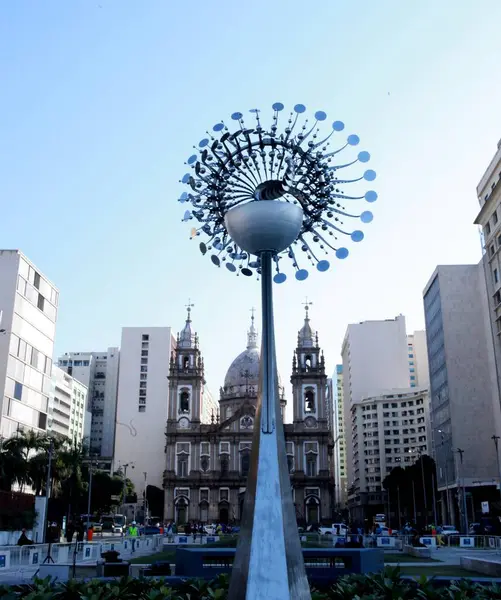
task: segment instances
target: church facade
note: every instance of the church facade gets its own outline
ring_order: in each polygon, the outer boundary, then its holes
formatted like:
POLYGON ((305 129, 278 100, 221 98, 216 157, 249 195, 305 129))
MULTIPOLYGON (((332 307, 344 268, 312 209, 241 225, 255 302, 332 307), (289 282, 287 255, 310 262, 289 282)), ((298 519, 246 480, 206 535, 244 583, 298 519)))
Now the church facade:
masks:
MULTIPOLYGON (((171 356, 169 376, 170 390, 165 452, 166 462, 163 480, 165 496, 164 518, 182 524, 188 521, 240 523, 249 466, 257 399, 259 370, 259 352, 253 318, 247 337, 247 348, 236 357, 229 368, 220 391, 219 412, 210 423, 201 423, 204 398, 204 365, 197 336, 193 332, 189 307, 185 326, 179 335, 175 352, 171 356)), ((305 320, 298 336, 297 348, 294 352, 291 377, 293 409, 293 423, 284 425, 288 463, 298 524, 331 523, 334 509, 333 441, 328 412, 327 385, 324 357, 318 343, 318 335, 312 331, 307 306, 305 320)), ((287 402, 283 386, 279 377, 279 392, 283 416, 287 402)))

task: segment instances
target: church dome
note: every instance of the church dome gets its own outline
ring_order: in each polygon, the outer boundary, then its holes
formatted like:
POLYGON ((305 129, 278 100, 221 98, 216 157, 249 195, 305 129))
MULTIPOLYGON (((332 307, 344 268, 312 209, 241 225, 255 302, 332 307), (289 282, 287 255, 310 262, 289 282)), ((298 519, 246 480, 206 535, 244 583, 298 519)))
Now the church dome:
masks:
POLYGON ((230 388, 236 388, 242 386, 257 386, 259 378, 259 369, 260 353, 257 347, 247 347, 246 350, 239 354, 232 362, 227 372, 224 382, 224 387, 230 391, 230 388))
MULTIPOLYGON (((247 348, 237 356, 231 364, 225 376, 224 385, 222 392, 225 398, 251 396, 257 395, 259 378, 260 353, 257 343, 257 333, 254 324, 254 316, 252 316, 251 326, 248 332, 247 348)), ((280 374, 278 374, 279 395, 283 399, 285 391, 281 381, 280 374)))

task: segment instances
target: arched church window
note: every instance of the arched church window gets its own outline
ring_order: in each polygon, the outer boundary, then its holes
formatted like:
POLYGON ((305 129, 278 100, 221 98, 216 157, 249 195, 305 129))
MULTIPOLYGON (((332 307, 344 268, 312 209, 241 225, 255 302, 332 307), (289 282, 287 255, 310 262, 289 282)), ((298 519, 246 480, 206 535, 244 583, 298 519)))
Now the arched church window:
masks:
POLYGON ((313 390, 311 389, 307 389, 304 395, 304 407, 305 413, 314 413, 315 411, 315 394, 313 390))
POLYGON ((183 390, 180 395, 180 399, 179 410, 180 413, 189 413, 189 408, 190 394, 187 390, 183 390))
POLYGON ((223 475, 228 473, 229 469, 229 458, 226 456, 221 456, 220 460, 221 474, 223 475))
POLYGON ((184 356, 183 359, 183 366, 184 370, 185 370, 189 369, 190 365, 190 360, 189 356, 184 356))
POLYGON ((312 367, 312 356, 310 355, 306 355, 304 359, 304 364, 306 371, 311 371, 312 367))
POLYGON ((204 472, 208 472, 209 470, 210 464, 209 457, 207 456, 202 456, 200 461, 201 471, 204 472))
POLYGON ((307 458, 306 465, 306 475, 310 477, 315 477, 317 474, 317 455, 313 455, 309 454, 307 458))
POLYGON ((243 476, 247 476, 249 471, 250 465, 250 453, 247 451, 243 452, 242 452, 240 460, 241 464, 241 475, 243 476))

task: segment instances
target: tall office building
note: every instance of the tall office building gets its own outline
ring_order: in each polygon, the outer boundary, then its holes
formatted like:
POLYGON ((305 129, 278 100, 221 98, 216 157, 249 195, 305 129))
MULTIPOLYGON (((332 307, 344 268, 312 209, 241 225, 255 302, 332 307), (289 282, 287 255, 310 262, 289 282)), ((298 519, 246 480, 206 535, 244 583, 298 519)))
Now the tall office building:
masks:
POLYGON ((79 443, 83 441, 87 432, 85 423, 91 419, 91 414, 87 409, 87 396, 88 390, 86 386, 56 366, 52 367, 52 377, 53 393, 50 398, 49 405, 48 431, 70 439, 73 443, 79 443))
POLYGON ((134 483, 137 490, 142 490, 146 476, 148 484, 163 489, 163 475, 165 468, 166 427, 168 411, 169 387, 168 379, 171 355, 176 346, 176 341, 169 327, 127 327, 122 329, 118 391, 114 464, 115 470, 129 464, 127 475, 134 483))
POLYGON ((358 523, 377 513, 385 512, 385 494, 383 490, 383 481, 393 468, 409 466, 421 453, 429 454, 428 432, 429 408, 428 392, 426 388, 394 389, 366 398, 352 405, 349 426, 353 443, 353 456, 354 478, 350 496, 350 515, 358 523))
POLYGON ((430 379, 430 400, 431 434, 437 468, 438 489, 441 493, 443 522, 459 525, 462 506, 453 492, 464 483, 472 495, 468 505, 468 521, 475 521, 480 512, 480 502, 499 498, 495 487, 498 477, 494 444, 491 437, 495 432, 494 409, 497 393, 492 338, 489 326, 485 282, 482 263, 475 265, 438 266, 423 291, 430 379), (474 506, 474 515, 469 511, 474 506))
POLYGON ((477 187, 477 195, 481 207, 474 223, 482 227, 483 255, 482 263, 487 293, 488 309, 488 318, 494 351, 495 361, 494 366, 496 374, 493 415, 496 435, 501 436, 501 140, 500 140, 495 154, 482 177, 477 187))
POLYGON ((429 383, 429 375, 428 360, 426 340, 426 330, 419 330, 407 336, 410 382, 410 387, 428 387, 429 383))
POLYGON ((334 421, 333 426, 334 452, 335 504, 338 510, 344 508, 347 502, 347 483, 346 460, 346 440, 344 418, 343 368, 343 365, 336 365, 335 375, 333 378, 333 417, 334 421))
POLYGON ((58 302, 58 289, 19 250, 0 250, 0 391, 0 436, 9 437, 19 430, 34 430, 42 433, 47 431, 47 419, 51 382, 52 361, 58 302))
POLYGON ((344 412, 346 443, 346 461, 348 484, 348 491, 355 483, 355 469, 353 459, 353 442, 351 424, 352 406, 363 399, 393 388, 409 388, 410 376, 405 317, 401 315, 392 320, 368 321, 348 325, 342 346, 344 412))
POLYGON ((105 352, 69 352, 61 356, 58 361, 58 366, 68 374, 85 385, 88 389, 88 403, 87 408, 92 414, 89 433, 89 439, 90 451, 111 463, 114 447, 118 381, 119 361, 120 353, 118 347, 110 347, 105 352))

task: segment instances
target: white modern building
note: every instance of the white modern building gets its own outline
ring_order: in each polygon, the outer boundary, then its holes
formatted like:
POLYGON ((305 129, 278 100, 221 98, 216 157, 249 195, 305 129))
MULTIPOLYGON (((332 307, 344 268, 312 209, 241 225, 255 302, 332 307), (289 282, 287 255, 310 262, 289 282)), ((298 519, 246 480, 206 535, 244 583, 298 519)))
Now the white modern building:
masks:
POLYGON ((352 428, 348 426, 351 422, 351 409, 353 405, 368 397, 374 396, 392 388, 408 389, 410 380, 408 350, 405 317, 401 315, 393 319, 374 321, 367 321, 348 325, 342 347, 344 414, 346 429, 346 462, 349 491, 353 485, 355 478, 353 456, 352 428))
POLYGON ((493 344, 495 358, 494 367, 496 374, 493 414, 496 435, 501 436, 501 140, 499 140, 495 154, 483 175, 477 187, 477 195, 481 209, 474 222, 481 227, 484 253, 482 263, 486 289, 488 308, 488 322, 493 344))
POLYGON ((429 409, 428 390, 424 388, 408 388, 401 389, 393 389, 377 395, 365 398, 351 406, 349 426, 353 443, 353 483, 350 491, 351 517, 363 523, 365 516, 365 506, 384 506, 384 492, 382 484, 383 480, 396 466, 405 467, 415 461, 419 453, 428 454, 428 433, 429 409))
POLYGON ((110 347, 105 351, 77 352, 68 352, 58 358, 58 366, 68 374, 88 388, 88 401, 87 408, 91 413, 91 421, 86 435, 89 439, 90 450, 92 453, 111 460, 114 448, 119 366, 120 351, 118 347, 110 347))
POLYGON ((171 355, 177 344, 170 327, 127 327, 122 329, 118 391, 114 461, 114 468, 118 469, 128 464, 127 476, 134 482, 136 490, 143 490, 145 473, 147 473, 148 484, 163 489, 163 476, 165 465, 166 426, 168 413, 169 386, 168 379, 171 355))
POLYGON ((410 387, 429 387, 429 375, 428 360, 426 338, 426 330, 419 330, 407 336, 410 383, 410 387))
POLYGON ((47 432, 49 400, 51 389, 52 360, 56 325, 58 301, 58 290, 33 263, 18 250, 0 250, 0 391, 0 437, 10 437, 20 430, 47 432))
POLYGON ((441 493, 443 521, 459 526, 463 504, 457 502, 457 490, 465 485, 471 495, 467 505, 469 522, 475 522, 479 516, 482 501, 498 501, 499 494, 495 487, 499 481, 494 443, 492 436, 496 434, 496 408, 499 402, 493 344, 482 260, 478 265, 437 266, 423 292, 430 378, 430 404, 431 436, 437 469, 438 488, 441 493))
POLYGON ((219 408, 219 404, 214 398, 207 385, 204 385, 202 398, 201 403, 201 423, 205 424, 209 424, 215 421, 218 414, 219 408))
POLYGON ((347 501, 347 483, 346 460, 346 439, 344 419, 344 404, 343 381, 343 365, 336 365, 336 371, 333 380, 333 413, 334 421, 333 428, 334 450, 334 467, 335 489, 335 502, 338 509, 345 508, 347 501))
POLYGON ((85 422, 91 420, 91 414, 87 409, 87 387, 56 366, 53 366, 52 373, 53 395, 49 404, 48 430, 61 436, 69 438, 73 443, 79 443, 84 441, 86 430, 85 422))

